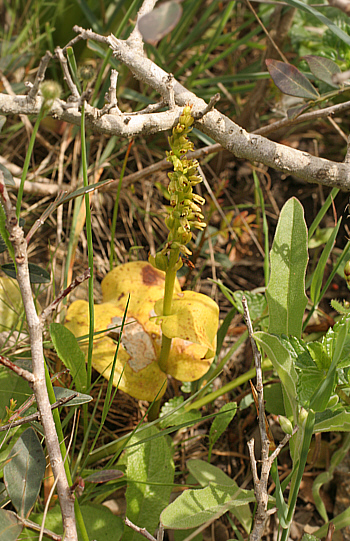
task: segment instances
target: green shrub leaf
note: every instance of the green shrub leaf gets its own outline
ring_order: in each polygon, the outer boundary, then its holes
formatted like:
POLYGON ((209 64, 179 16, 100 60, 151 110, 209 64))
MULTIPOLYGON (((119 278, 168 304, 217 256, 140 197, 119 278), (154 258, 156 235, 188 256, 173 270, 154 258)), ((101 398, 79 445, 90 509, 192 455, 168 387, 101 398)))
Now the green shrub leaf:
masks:
POLYGON ((22 434, 13 447, 9 455, 9 461, 4 467, 4 480, 6 488, 10 498, 19 515, 23 518, 27 518, 37 499, 45 472, 46 466, 46 462, 45 455, 39 440, 35 432, 32 428, 27 428, 22 434))
MULTIPOLYGON (((138 440, 157 435, 160 431, 155 427, 151 427, 140 434, 135 434, 128 444, 133 446, 126 451, 126 460, 127 466, 126 475, 128 484, 126 493, 127 507, 127 517, 135 524, 146 529, 153 535, 155 530, 158 525, 160 513, 169 502, 174 476, 174 467, 171 446, 167 437, 159 437, 138 445, 138 440)), ((135 541, 144 539, 141 535, 127 527, 123 537, 123 541, 135 541)))
POLYGON ((266 293, 269 310, 269 332, 273 334, 283 334, 301 337, 303 315, 307 302, 304 285, 306 268, 308 259, 307 244, 307 230, 305 222, 303 209, 299 201, 295 198, 290 198, 282 209, 278 223, 270 255, 271 269, 270 281, 266 293))
POLYGON ((79 346, 78 342, 73 333, 69 329, 58 323, 51 323, 50 328, 50 334, 55 348, 59 357, 64 364, 70 371, 72 377, 76 388, 79 392, 84 392, 87 387, 87 378, 85 357, 79 346))

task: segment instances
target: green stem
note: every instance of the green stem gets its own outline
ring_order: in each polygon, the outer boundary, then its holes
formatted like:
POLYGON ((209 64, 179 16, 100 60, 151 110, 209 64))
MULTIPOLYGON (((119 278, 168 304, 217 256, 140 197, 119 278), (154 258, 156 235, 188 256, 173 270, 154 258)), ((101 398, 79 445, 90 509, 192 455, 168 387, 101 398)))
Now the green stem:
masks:
MULTIPOLYGON (((176 275, 176 270, 180 252, 178 248, 174 248, 170 252, 168 270, 166 271, 165 284, 164 298, 163 305, 163 315, 166 316, 171 315, 172 311, 172 302, 173 298, 176 275)), ((172 342, 171 338, 166 337, 163 332, 162 339, 161 350, 159 360, 159 366, 162 371, 166 373, 166 368, 168 360, 172 342)))
POLYGON ((295 475, 292 479, 289 499, 288 504, 288 511, 287 520, 288 528, 282 530, 281 541, 287 541, 289 536, 289 528, 293 518, 294 512, 299 491, 300 485, 305 468, 308 453, 313 433, 315 421, 315 413, 310 409, 306 422, 303 435, 303 439, 298 468, 295 475))
MULTIPOLYGON (((242 385, 247 382, 251 379, 255 377, 256 373, 255 368, 253 368, 239 377, 233 380, 229 383, 215 391, 199 399, 192 403, 186 405, 184 409, 188 411, 192 409, 197 409, 197 410, 227 393, 232 391, 233 389, 242 385)), ((270 361, 267 360, 262 363, 262 371, 271 370, 272 366, 270 361)))
POLYGON ((117 193, 114 205, 112 221, 111 230, 111 235, 110 256, 109 260, 110 266, 110 270, 114 269, 113 268, 114 258, 114 242, 118 213, 120 194, 124 175, 131 147, 132 141, 130 141, 123 163, 118 184, 117 193))
POLYGON ((21 206, 21 202, 23 197, 24 187, 24 183, 28 172, 30 160, 32 155, 34 145, 39 126, 45 114, 45 103, 41 108, 33 129, 29 143, 28 149, 26 155, 22 173, 21 180, 18 192, 16 207, 16 216, 19 220, 21 206))
POLYGON ((150 422, 154 421, 159 418, 159 414, 161 402, 161 399, 157 399, 159 400, 155 400, 149 409, 148 414, 148 421, 150 422))
MULTIPOLYGON (((89 339, 87 361, 87 386, 89 389, 91 385, 92 365, 93 335, 94 335, 94 310, 93 287, 93 255, 92 232, 90 201, 89 193, 86 193, 84 197, 85 198, 86 214, 86 231, 88 250, 88 263, 90 270, 90 276, 88 284, 89 314, 89 339)), ((86 148, 85 127, 85 103, 83 103, 81 110, 81 155, 82 159, 83 181, 84 187, 88 187, 87 162, 86 148)), ((85 414, 83 419, 87 422, 87 418, 85 414)), ((87 409, 83 411, 87 414, 87 409)), ((85 426, 86 429, 87 424, 85 426)))
MULTIPOLYGON (((73 483, 69 466, 69 460, 67 456, 67 451, 58 409, 55 409, 52 411, 60 447, 62 458, 64 462, 64 467, 67 478, 68 483, 71 487, 73 483)), ((83 541, 89 541, 89 536, 87 532, 80 508, 77 498, 75 498, 74 504, 74 508, 76 520, 78 526, 82 535, 83 541)), ((56 402, 54 391, 47 366, 45 363, 45 373, 46 385, 49 397, 50 403, 52 404, 56 402)))

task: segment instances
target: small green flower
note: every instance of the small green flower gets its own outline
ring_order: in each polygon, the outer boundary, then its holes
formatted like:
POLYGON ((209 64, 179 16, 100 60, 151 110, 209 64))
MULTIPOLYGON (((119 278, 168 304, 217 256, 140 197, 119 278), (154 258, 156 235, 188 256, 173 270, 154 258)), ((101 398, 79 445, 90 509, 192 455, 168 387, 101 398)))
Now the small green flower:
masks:
POLYGON ((167 160, 173 165, 173 171, 168 173, 169 181, 168 191, 170 195, 170 211, 165 223, 169 231, 166 247, 160 252, 161 256, 150 257, 151 264, 161 270, 167 270, 166 261, 170 262, 172 252, 174 255, 174 250, 178 250, 180 255, 179 260, 181 262, 181 254, 187 257, 192 254, 186 246, 190 241, 192 237, 191 229, 196 228, 202 231, 206 226, 200 207, 205 203, 205 199, 198 195, 193 193, 193 187, 203 180, 198 173, 198 161, 194 159, 189 159, 184 155, 193 150, 193 143, 187 139, 194 121, 191 112, 191 107, 186 106, 179 119, 179 123, 173 129, 172 134, 169 138, 169 143, 171 150, 167 152, 167 160))

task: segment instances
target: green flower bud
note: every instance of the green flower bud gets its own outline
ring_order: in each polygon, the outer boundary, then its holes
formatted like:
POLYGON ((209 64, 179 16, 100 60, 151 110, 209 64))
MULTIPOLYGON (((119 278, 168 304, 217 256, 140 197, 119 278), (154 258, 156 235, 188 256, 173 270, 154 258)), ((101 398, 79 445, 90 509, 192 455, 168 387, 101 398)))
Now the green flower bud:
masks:
POLYGON ((328 404, 327 404, 326 408, 331 408, 337 405, 339 400, 339 396, 337 395, 332 395, 329 400, 328 404))
POLYGON ((55 100, 55 99, 60 97, 62 90, 61 86, 56 82, 52 80, 49 80, 42 82, 40 86, 40 90, 45 102, 55 100))
POLYGON ((305 408, 301 407, 300 412, 299 410, 298 423, 299 427, 302 428, 305 426, 308 416, 308 412, 305 408))
POLYGON ((202 230, 204 230, 205 229, 207 224, 205 222, 193 221, 191 225, 197 229, 202 230))
POLYGON ((350 286, 350 260, 348 260, 344 268, 344 275, 347 282, 348 286, 350 286))
POLYGON ((165 220, 166 227, 171 230, 173 228, 175 221, 175 220, 172 216, 168 216, 165 220))
POLYGON ((87 81, 85 82, 92 80, 95 76, 95 70, 94 66, 90 63, 87 63, 79 67, 78 73, 79 77, 82 81, 87 81))
POLYGON ((161 253, 157 253, 155 257, 155 264, 154 266, 158 269, 164 271, 165 273, 168 267, 168 260, 167 256, 161 253))
POLYGON ((293 426, 290 420, 284 416, 280 415, 279 416, 279 422, 282 429, 286 434, 291 435, 292 435, 293 431, 293 426))
POLYGON ((176 272, 182 268, 183 264, 181 257, 180 257, 178 261, 175 266, 175 272, 176 272))
POLYGON ((193 194, 193 201, 194 201, 199 204, 202 205, 206 204, 205 203, 205 199, 201 196, 197 194, 193 194))

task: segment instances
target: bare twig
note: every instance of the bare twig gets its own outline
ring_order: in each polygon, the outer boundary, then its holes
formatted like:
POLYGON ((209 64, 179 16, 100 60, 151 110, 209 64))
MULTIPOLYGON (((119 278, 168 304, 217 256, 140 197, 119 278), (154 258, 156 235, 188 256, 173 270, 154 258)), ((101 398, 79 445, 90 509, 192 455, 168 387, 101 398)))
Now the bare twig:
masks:
POLYGON ((270 442, 267 434, 265 422, 265 410, 263 392, 262 372, 261 365, 261 355, 256 345, 253 334, 253 329, 246 298, 243 295, 242 300, 245 319, 252 347, 256 372, 256 380, 257 378, 256 389, 258 394, 259 412, 259 427, 261 442, 261 471, 259 479, 254 452, 254 438, 248 442, 248 447, 252 471, 254 486, 254 491, 257 503, 257 509, 255 517, 253 530, 250 536, 250 541, 258 541, 262 538, 267 519, 275 510, 268 510, 268 479, 272 464, 284 446, 295 433, 298 427, 293 430, 292 435, 286 435, 269 458, 269 452, 270 442))
MULTIPOLYGON (((39 411, 34 413, 20 419, 15 420, 5 425, 0 427, 0 432, 5 431, 12 428, 26 424, 30 422, 38 420, 41 421, 40 413, 39 411)), ((60 399, 53 404, 51 404, 51 410, 55 409, 62 406, 73 399, 78 396, 77 392, 67 397, 64 397, 60 399)))
POLYGON ((141 34, 138 29, 138 23, 141 17, 151 12, 154 8, 158 0, 144 0, 141 7, 138 12, 137 16, 137 20, 136 24, 127 41, 128 45, 134 48, 139 50, 142 55, 143 53, 143 40, 141 34))
POLYGON ((30 283, 27 253, 27 245, 24 235, 23 229, 19 226, 15 211, 11 203, 4 181, 2 172, 0 172, 0 192, 3 202, 6 215, 6 224, 9 234, 9 238, 14 248, 17 271, 17 278, 21 293, 28 325, 31 347, 33 374, 33 380, 32 385, 45 435, 47 447, 54 475, 58 479, 57 489, 62 515, 62 520, 66 541, 77 541, 77 535, 74 511, 74 498, 70 493, 69 487, 60 450, 60 448, 45 381, 45 364, 43 352, 43 327, 36 311, 30 283))
POLYGON ((51 58, 52 58, 52 55, 50 51, 46 51, 46 53, 42 59, 41 59, 37 73, 34 82, 28 94, 28 98, 31 99, 35 99, 38 93, 41 82, 44 80, 47 67, 51 58))
POLYGON ((34 377, 32 373, 27 370, 20 367, 15 364, 5 357, 0 355, 0 364, 10 369, 19 376, 26 380, 31 386, 34 382, 34 377))
POLYGON ((63 73, 63 77, 67 84, 72 95, 73 101, 75 102, 79 102, 80 100, 80 96, 77 88, 71 77, 70 72, 68 67, 68 63, 63 51, 60 47, 56 47, 55 52, 56 55, 60 62, 62 69, 63 73))
POLYGON ((144 528, 142 528, 138 526, 133 523, 126 517, 125 517, 124 521, 127 526, 128 526, 136 532, 143 536, 150 541, 158 541, 144 528))
POLYGON ((107 102, 101 110, 99 111, 98 116, 99 118, 105 114, 113 111, 116 114, 123 115, 118 106, 117 97, 117 92, 116 92, 118 76, 118 71, 112 68, 110 78, 110 86, 108 91, 105 95, 105 99, 107 102))
POLYGON ((44 323, 51 313, 56 309, 58 305, 62 300, 64 298, 70 294, 72 290, 73 290, 90 277, 90 269, 86 269, 83 274, 77 277, 73 280, 69 286, 62 291, 60 293, 52 303, 41 313, 40 318, 41 322, 44 323))
MULTIPOLYGON (((259 162, 288 174, 292 174, 309 182, 314 182, 328 186, 334 186, 344 189, 350 189, 350 168, 348 164, 330 161, 268 140, 256 134, 250 134, 215 109, 196 121, 195 126, 214 139, 237 157, 259 162)), ((143 133, 148 134, 166 130, 173 127, 177 122, 184 105, 191 104, 195 115, 207 107, 204 101, 175 81, 174 92, 177 109, 141 115, 128 115, 106 114, 98 119, 98 110, 90 106, 86 106, 87 126, 104 133, 115 134, 128 137, 143 133)), ((115 56, 132 71, 138 79, 148 84, 167 101, 168 95, 166 84, 167 73, 129 44, 112 35, 105 37, 75 25, 74 30, 80 34, 69 45, 83 39, 92 39, 111 47, 115 56)), ((39 114, 43 99, 38 96, 28 104, 28 96, 17 96, 11 97, 0 93, 0 112, 4 114, 39 114)), ((68 108, 66 102, 56 99, 52 104, 50 115, 75 124, 80 124, 81 114, 76 107, 68 108)), ((74 90, 73 99, 78 97, 76 90, 74 90)))
POLYGON ((198 120, 202 118, 209 112, 214 109, 214 108, 216 104, 220 99, 220 95, 221 94, 217 93, 213 96, 212 96, 209 102, 203 110, 194 113, 193 116, 196 120, 198 120))
MULTIPOLYGON (((17 520, 25 527, 35 531, 40 532, 41 528, 42 527, 38 524, 22 517, 11 511, 6 511, 16 517, 17 520)), ((44 529, 44 534, 48 537, 52 539, 54 541, 62 541, 62 536, 55 533, 45 528, 44 529)))

